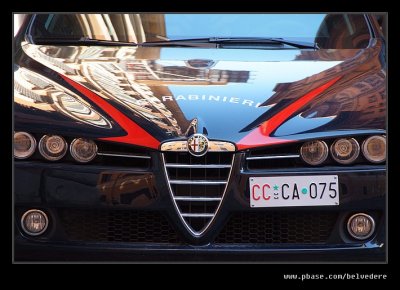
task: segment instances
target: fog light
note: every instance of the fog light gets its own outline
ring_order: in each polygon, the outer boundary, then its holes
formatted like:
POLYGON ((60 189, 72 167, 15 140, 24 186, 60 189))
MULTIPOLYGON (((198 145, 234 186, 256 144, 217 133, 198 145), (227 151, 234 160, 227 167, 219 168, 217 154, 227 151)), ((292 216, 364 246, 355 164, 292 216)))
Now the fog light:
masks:
POLYGON ((300 151, 302 159, 307 163, 311 165, 318 165, 324 162, 326 159, 328 155, 328 148, 327 144, 323 141, 322 141, 316 140, 318 141, 312 141, 304 143, 301 148, 300 151))
POLYGON ((34 137, 28 133, 24 132, 18 132, 14 133, 14 157, 18 159, 24 159, 29 157, 35 152, 36 146, 36 141, 34 137))
POLYGON ((67 143, 64 139, 63 137, 55 135, 45 135, 40 139, 39 144, 39 151, 43 157, 47 159, 48 160, 55 161, 60 159, 66 154, 68 147, 67 143))
POLYGON ((386 138, 382 136, 371 136, 364 141, 362 146, 362 150, 363 154, 367 160, 373 163, 380 163, 386 160, 386 138))
POLYGON ((88 162, 92 160, 96 157, 97 151, 97 146, 94 141, 86 139, 80 138, 76 139, 74 139, 71 143, 70 147, 70 151, 72 156, 76 161, 84 163, 88 162))
POLYGON ((45 232, 48 226, 48 220, 47 216, 43 211, 35 209, 31 209, 24 213, 21 219, 21 224, 22 228, 26 234, 28 234, 32 236, 37 236, 45 232))
POLYGON ((373 233, 375 228, 375 224, 374 219, 370 216, 361 212, 350 217, 347 224, 347 228, 350 235, 354 238, 359 240, 363 240, 369 238, 373 233))
POLYGON ((360 149, 360 147, 358 143, 354 138, 350 138, 346 139, 344 138, 340 138, 342 139, 338 139, 332 144, 331 149, 331 153, 334 160, 339 163, 344 164, 349 164, 353 162, 359 155, 360 149))

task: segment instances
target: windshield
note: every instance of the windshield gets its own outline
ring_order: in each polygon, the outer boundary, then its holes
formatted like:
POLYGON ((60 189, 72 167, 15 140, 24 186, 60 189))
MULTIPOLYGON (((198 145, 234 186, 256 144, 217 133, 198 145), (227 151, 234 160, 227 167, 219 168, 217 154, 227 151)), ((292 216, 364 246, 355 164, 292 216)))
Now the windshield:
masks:
POLYGON ((317 43, 320 48, 364 48, 369 44, 370 34, 365 17, 361 14, 150 14, 42 14, 36 15, 29 30, 30 35, 33 41, 37 41, 61 39, 79 39, 83 37, 100 40, 131 42, 139 43, 170 40, 221 37, 241 37, 282 38, 287 40, 317 43))

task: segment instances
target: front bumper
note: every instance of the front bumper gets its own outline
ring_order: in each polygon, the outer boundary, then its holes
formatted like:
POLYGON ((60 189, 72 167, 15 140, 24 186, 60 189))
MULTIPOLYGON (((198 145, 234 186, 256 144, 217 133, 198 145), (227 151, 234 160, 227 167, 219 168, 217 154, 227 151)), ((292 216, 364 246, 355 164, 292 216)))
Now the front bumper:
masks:
POLYGON ((235 261, 262 261, 266 262, 291 261, 319 262, 342 261, 360 261, 385 262, 385 249, 383 244, 378 245, 373 242, 365 244, 355 244, 351 246, 336 245, 327 247, 323 246, 295 247, 273 247, 241 245, 233 246, 218 246, 214 245, 196 246, 184 245, 186 246, 140 244, 134 245, 130 244, 90 243, 79 243, 73 242, 67 243, 42 243, 28 240, 20 236, 16 238, 15 261, 136 261, 140 262, 151 261, 235 261))
MULTIPOLYGON (((15 163, 15 257, 16 261, 48 260, 101 261, 205 261, 209 260, 228 261, 385 261, 385 211, 386 175, 385 166, 365 166, 310 168, 302 168, 249 171, 242 166, 244 155, 238 154, 232 170, 232 177, 220 209, 212 225, 201 238, 193 238, 186 230, 179 219, 172 203, 158 153, 154 153, 152 167, 147 170, 122 167, 109 167, 88 165, 58 164, 24 161, 15 163), (66 234, 58 212, 65 209, 78 209, 82 211, 97 209, 105 211, 146 212, 158 212, 167 217, 172 229, 179 237, 179 242, 174 243, 164 242, 160 243, 151 241, 126 242, 123 238, 118 240, 72 240, 66 234), (235 213, 273 212, 286 213, 292 216, 306 212, 311 215, 318 212, 330 212, 336 215, 334 223, 325 243, 304 242, 300 243, 252 243, 250 238, 248 243, 216 243, 221 232, 235 213), (248 177, 266 176, 313 175, 338 174, 340 183, 340 205, 332 207, 303 207, 271 209, 250 209, 249 203, 248 177), (37 208, 47 211, 51 217, 50 229, 47 234, 36 238, 27 237, 21 232, 19 221, 22 211, 32 208, 37 208), (376 219, 377 223, 374 235, 368 240, 364 242, 352 240, 345 231, 345 219, 355 212, 371 213, 376 219), (122 177, 127 183, 116 182, 122 177)), ((124 223, 123 219, 117 223, 124 223)))

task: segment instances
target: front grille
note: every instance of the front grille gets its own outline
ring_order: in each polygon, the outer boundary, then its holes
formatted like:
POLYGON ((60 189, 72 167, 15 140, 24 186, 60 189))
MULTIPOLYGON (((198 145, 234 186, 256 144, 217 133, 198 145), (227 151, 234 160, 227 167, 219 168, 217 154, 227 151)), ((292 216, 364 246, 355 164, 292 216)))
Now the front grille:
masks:
POLYGON ((153 212, 143 212, 127 210, 107 210, 59 209, 60 220, 66 233, 68 240, 73 241, 121 242, 138 243, 165 243, 180 244, 182 243, 176 232, 169 223, 166 217, 159 213, 153 212))
POLYGON ((215 243, 220 244, 313 244, 326 243, 337 219, 338 214, 333 212, 253 212, 249 213, 237 213, 233 214, 229 221, 216 238, 215 243))
POLYGON ((148 169, 151 165, 151 156, 149 150, 130 145, 110 142, 100 141, 96 141, 98 148, 98 152, 97 156, 92 163, 110 166, 127 166, 133 168, 144 169, 148 169))
POLYGON ((254 170, 286 168, 292 168, 302 166, 304 166, 299 154, 301 144, 291 144, 287 145, 274 146, 270 148, 262 149, 257 149, 249 150, 246 156, 246 162, 248 170, 254 170))
POLYGON ((201 157, 195 157, 186 152, 168 152, 163 154, 165 166, 174 200, 177 205, 179 213, 185 221, 187 226, 197 234, 201 233, 208 225, 212 220, 215 215, 219 205, 222 200, 225 189, 227 185, 232 163, 233 153, 225 152, 210 152, 201 157))

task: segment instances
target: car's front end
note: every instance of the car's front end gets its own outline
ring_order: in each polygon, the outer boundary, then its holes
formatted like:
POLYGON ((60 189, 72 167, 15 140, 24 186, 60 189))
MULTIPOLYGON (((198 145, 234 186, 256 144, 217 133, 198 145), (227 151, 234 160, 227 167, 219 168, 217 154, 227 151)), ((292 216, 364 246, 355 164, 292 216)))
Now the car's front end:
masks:
POLYGON ((385 44, 373 16, 357 14, 296 15, 224 15, 230 24, 246 23, 250 27, 258 23, 275 32, 275 38, 263 38, 259 33, 243 39, 239 27, 236 35, 225 34, 220 19, 214 15, 152 14, 131 15, 109 14, 41 14, 29 16, 16 38, 14 74, 14 172, 15 260, 176 260, 325 261, 330 260, 385 261, 386 151, 386 79, 385 44), (313 36, 313 46, 288 37, 297 30, 298 35, 313 36), (173 31, 184 39, 172 42, 173 31), (307 27, 304 16, 313 24, 307 27), (220 35, 209 34, 218 28, 220 35))

